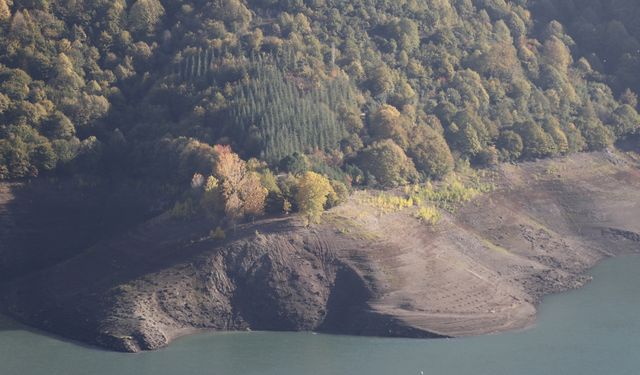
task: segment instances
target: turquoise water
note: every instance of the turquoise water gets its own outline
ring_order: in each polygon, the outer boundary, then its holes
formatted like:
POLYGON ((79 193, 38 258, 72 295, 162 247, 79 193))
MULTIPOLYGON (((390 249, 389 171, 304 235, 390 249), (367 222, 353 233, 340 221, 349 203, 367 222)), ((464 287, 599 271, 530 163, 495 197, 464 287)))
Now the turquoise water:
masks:
POLYGON ((422 340, 367 338, 296 333, 232 333, 195 335, 178 340, 168 348, 155 352, 130 355, 101 351, 25 330, 6 320, 0 320, 0 375, 100 375, 104 374, 169 375, 211 374, 216 375, 239 374, 281 375, 298 374, 326 375, 331 374, 421 374, 526 375, 530 374, 559 375, 640 375, 640 256, 619 258, 606 261, 593 270, 594 281, 581 290, 545 298, 536 326, 526 331, 465 339, 445 340, 422 340))

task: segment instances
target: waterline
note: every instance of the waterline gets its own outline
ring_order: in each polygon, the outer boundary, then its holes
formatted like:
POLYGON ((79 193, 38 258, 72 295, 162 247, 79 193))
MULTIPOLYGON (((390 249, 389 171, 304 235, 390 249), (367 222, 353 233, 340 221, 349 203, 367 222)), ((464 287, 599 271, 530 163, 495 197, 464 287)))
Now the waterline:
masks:
POLYGON ((345 374, 429 374, 518 375, 541 374, 568 375, 637 374, 640 367, 640 319, 640 256, 629 256, 605 261, 593 270, 594 281, 582 289, 545 298, 536 325, 528 330, 489 336, 449 340, 429 340, 370 338, 302 333, 206 333, 181 338, 168 347, 159 351, 134 355, 108 352, 85 347, 34 332, 0 318, 0 375, 104 375, 108 374, 165 375, 237 374, 284 375, 314 374, 322 375, 345 374))

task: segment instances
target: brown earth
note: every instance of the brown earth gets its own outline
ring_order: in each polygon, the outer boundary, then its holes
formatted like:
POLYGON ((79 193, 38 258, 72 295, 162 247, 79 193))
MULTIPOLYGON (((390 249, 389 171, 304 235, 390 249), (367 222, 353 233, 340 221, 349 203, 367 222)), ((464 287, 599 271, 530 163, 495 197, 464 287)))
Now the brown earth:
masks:
MULTIPOLYGON (((640 251, 640 172, 637 161, 623 154, 600 153, 498 167, 494 174, 495 191, 477 197, 432 227, 415 220, 413 209, 383 214, 360 200, 363 192, 356 193, 349 202, 325 214, 322 225, 305 229, 295 217, 274 218, 238 227, 222 241, 209 238, 210 224, 206 220, 182 223, 160 216, 127 233, 101 243, 34 273, 13 278, 0 288, 0 309, 24 322, 75 339, 121 351, 153 350, 167 344, 177 336, 202 329, 227 330, 307 330, 381 336, 430 337, 477 335, 527 327, 535 320, 535 306, 543 295, 578 287, 590 279, 585 272, 604 256, 640 251)), ((0 201, 0 226, 10 221, 0 201)), ((0 198, 8 200, 12 187, 3 185, 0 198)))

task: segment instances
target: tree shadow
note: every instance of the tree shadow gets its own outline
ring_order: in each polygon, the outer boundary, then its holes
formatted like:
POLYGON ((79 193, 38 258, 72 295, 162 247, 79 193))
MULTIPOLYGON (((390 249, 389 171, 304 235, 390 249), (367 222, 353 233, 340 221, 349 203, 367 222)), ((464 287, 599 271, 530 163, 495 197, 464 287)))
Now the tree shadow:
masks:
POLYGON ((630 135, 623 139, 616 141, 616 147, 623 151, 627 152, 631 151, 633 152, 640 153, 640 133, 636 134, 630 135))
POLYGON ((19 183, 3 184, 0 200, 0 284, 44 269, 71 258, 97 243, 113 235, 124 231, 149 217, 147 203, 135 189, 128 191, 126 187, 119 187, 103 182, 89 184, 70 179, 64 180, 42 178, 19 183))

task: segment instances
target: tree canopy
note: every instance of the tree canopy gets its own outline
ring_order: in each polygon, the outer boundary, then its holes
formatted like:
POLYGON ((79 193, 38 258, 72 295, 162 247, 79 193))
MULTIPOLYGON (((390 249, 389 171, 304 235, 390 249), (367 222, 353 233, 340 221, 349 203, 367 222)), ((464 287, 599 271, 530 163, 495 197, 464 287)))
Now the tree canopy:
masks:
POLYGON ((640 41, 640 4, 630 0, 439 1, 368 1, 200 0, 187 3, 178 0, 50 1, 0 0, 0 179, 24 179, 39 176, 95 175, 114 182, 124 178, 148 179, 170 191, 188 185, 194 173, 216 177, 225 196, 229 217, 255 216, 266 206, 295 208, 295 178, 313 170, 336 183, 387 186, 444 177, 458 160, 482 167, 501 161, 546 157, 606 148, 620 141, 637 139, 640 121, 637 96, 640 41), (243 176, 239 179, 215 169, 226 163, 243 176), (268 205, 258 186, 270 180, 268 205), (215 151, 212 145, 230 146, 235 152, 215 151), (260 167, 244 165, 249 158, 257 160, 260 167))
POLYGON ((335 193, 328 179, 321 175, 314 172, 306 172, 301 176, 297 186, 296 201, 300 211, 309 223, 313 223, 318 222, 330 195, 335 193))

